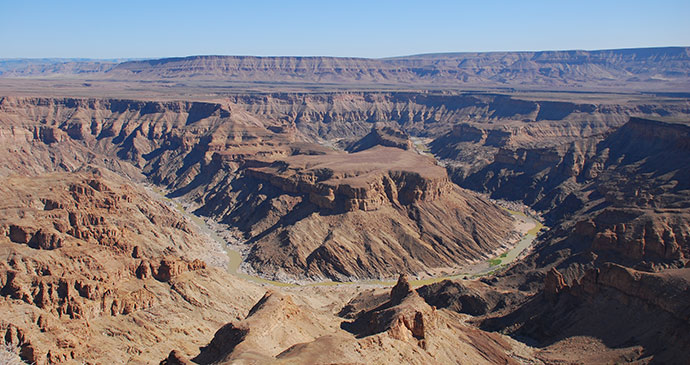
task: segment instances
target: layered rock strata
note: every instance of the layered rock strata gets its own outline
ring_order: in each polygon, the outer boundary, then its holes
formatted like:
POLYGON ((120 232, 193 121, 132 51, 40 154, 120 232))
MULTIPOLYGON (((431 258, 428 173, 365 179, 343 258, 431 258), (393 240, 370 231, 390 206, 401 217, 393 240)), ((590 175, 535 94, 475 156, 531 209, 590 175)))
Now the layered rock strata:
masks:
POLYGON ((179 335, 168 333, 172 328, 186 333, 217 324, 218 319, 239 311, 254 300, 255 290, 250 284, 232 283, 223 269, 211 266, 223 264, 224 251, 208 242, 208 238, 197 233, 193 224, 141 188, 105 171, 97 170, 92 172, 47 174, 36 177, 2 177, 0 185, 0 251, 6 259, 0 266, 0 334, 7 346, 16 348, 23 361, 38 364, 101 360, 116 357, 139 361, 158 356, 165 343, 178 343, 179 335), (247 293, 238 295, 225 293, 230 288, 241 288, 247 293))

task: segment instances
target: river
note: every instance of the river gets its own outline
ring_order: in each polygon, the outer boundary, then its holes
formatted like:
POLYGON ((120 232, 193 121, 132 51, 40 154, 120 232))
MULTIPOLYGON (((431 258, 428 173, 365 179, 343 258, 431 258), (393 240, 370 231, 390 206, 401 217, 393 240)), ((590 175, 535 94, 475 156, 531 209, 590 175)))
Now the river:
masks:
MULTIPOLYGON (((506 209, 516 220, 525 231, 519 241, 494 258, 467 265, 459 269, 453 274, 447 274, 410 280, 411 286, 421 286, 449 279, 475 278, 488 275, 500 268, 509 264, 522 256, 532 245, 543 225, 535 218, 518 211, 506 209)), ((285 287, 308 286, 321 286, 363 284, 390 286, 396 283, 395 279, 387 280, 364 280, 347 282, 325 281, 302 283, 295 283, 276 281, 263 278, 257 275, 251 275, 241 271, 242 255, 240 251, 234 248, 200 217, 190 212, 181 204, 177 201, 166 197, 163 191, 154 187, 150 187, 150 191, 162 198, 194 223, 201 232, 207 235, 222 246, 228 257, 227 271, 231 274, 246 280, 262 284, 285 287)))

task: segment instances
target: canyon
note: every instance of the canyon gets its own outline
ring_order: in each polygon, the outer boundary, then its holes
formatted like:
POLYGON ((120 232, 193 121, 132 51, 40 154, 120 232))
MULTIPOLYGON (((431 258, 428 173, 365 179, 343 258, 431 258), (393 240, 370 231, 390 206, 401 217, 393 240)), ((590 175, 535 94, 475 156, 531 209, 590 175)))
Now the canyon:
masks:
POLYGON ((99 363, 116 358, 128 363, 536 363, 681 363, 687 355, 690 299, 687 295, 690 255, 690 102, 687 97, 688 57, 687 48, 635 50, 425 55, 386 59, 280 58, 209 56, 137 61, 0 63, 0 255, 7 257, 0 265, 0 330, 6 347, 0 354, 31 363, 99 363), (537 239, 513 262, 499 260, 528 232, 517 218, 522 213, 546 224, 532 228, 537 239), (491 268, 481 275, 462 275, 470 266, 484 263, 491 268), (239 273, 230 271, 228 249, 240 254, 239 273))

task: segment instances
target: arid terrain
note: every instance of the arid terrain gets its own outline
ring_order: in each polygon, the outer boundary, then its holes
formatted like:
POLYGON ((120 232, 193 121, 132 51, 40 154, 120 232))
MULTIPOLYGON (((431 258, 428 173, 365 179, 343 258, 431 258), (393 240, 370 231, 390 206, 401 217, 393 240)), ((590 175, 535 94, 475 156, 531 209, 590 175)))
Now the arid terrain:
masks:
POLYGON ((688 363, 690 342, 690 58, 687 47, 624 50, 437 54, 385 59, 208 56, 136 61, 40 60, 0 60, 0 257, 0 330, 4 343, 0 363, 262 364, 497 363, 503 364, 688 363))

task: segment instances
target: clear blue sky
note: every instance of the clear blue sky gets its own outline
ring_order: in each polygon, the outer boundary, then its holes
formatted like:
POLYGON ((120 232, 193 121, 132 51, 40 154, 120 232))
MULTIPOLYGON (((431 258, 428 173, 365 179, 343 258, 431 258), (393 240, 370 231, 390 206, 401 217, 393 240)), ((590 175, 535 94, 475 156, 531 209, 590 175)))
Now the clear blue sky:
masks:
POLYGON ((351 0, 347 1, 175 1, 128 1, 62 1, 0 0, 0 58, 31 57, 146 58, 208 54, 245 55, 314 55, 379 57, 438 52, 571 49, 597 49, 664 46, 690 46, 690 0, 600 1, 583 0, 503 1, 484 0, 460 1, 351 0))

